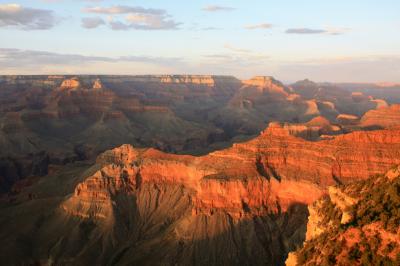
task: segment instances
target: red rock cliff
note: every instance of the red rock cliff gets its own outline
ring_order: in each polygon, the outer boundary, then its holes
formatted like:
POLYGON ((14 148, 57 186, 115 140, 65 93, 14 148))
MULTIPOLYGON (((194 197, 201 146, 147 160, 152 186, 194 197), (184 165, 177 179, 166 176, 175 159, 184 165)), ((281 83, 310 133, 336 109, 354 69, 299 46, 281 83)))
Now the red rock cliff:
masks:
POLYGON ((270 212, 286 211, 293 203, 310 204, 324 193, 326 186, 338 183, 346 183, 355 179, 363 179, 386 170, 394 164, 400 163, 400 130, 384 130, 352 133, 335 137, 329 140, 308 141, 290 135, 286 129, 277 124, 273 124, 255 139, 241 144, 235 144, 231 148, 200 157, 167 154, 153 149, 135 149, 127 144, 99 156, 98 161, 102 168, 77 187, 74 197, 102 199, 121 191, 127 192, 139 189, 144 184, 166 184, 179 185, 188 190, 192 201, 192 214, 200 213, 211 214, 217 210, 222 210, 237 218, 250 214, 261 215, 270 212))

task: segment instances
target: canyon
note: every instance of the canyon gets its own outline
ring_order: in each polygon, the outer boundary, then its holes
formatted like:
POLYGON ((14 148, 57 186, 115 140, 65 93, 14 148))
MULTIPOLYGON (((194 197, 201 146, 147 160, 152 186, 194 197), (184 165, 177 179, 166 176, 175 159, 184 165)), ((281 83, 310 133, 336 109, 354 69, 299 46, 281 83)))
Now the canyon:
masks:
MULTIPOLYGON (((0 236, 3 246, 0 250, 0 260, 6 264, 109 265, 284 265, 289 253, 288 263, 315 261, 313 255, 302 256, 310 241, 326 234, 321 226, 323 206, 330 205, 336 214, 340 212, 339 223, 348 224, 355 219, 347 207, 363 201, 355 198, 358 188, 354 182, 365 184, 400 163, 400 127, 399 102, 390 95, 376 98, 357 87, 354 91, 342 84, 320 84, 307 80, 287 85, 265 75, 242 81, 228 76, 161 75, 156 76, 0 76, 0 146, 0 184, 3 195, 0 202, 0 236)), ((376 184, 388 184, 383 177, 379 177, 376 184)), ((387 175, 396 180, 396 171, 387 175)))
MULTIPOLYGON (((3 149, 0 150, 0 189, 3 193, 9 191, 14 183, 26 177, 42 174, 46 174, 46 170, 34 170, 43 168, 42 161, 59 165, 78 160, 94 159, 100 152, 128 143, 138 147, 153 147, 169 153, 200 155, 255 137, 271 122, 284 122, 303 132, 305 137, 318 139, 322 133, 326 135, 350 132, 364 127, 383 128, 387 125, 371 125, 371 118, 361 119, 370 110, 369 117, 375 109, 387 108, 386 100, 365 95, 361 92, 347 90, 330 85, 314 83, 308 80, 289 85, 285 85, 271 77, 260 76, 244 81, 228 76, 161 75, 159 76, 0 76, 0 144, 3 149), (330 122, 328 128, 325 121, 324 130, 314 123, 313 127, 304 125, 316 117, 322 117, 330 122)), ((396 98, 390 98, 391 94, 385 98, 392 104, 396 104, 396 98)), ((396 117, 392 117, 391 125, 396 125, 396 117)))

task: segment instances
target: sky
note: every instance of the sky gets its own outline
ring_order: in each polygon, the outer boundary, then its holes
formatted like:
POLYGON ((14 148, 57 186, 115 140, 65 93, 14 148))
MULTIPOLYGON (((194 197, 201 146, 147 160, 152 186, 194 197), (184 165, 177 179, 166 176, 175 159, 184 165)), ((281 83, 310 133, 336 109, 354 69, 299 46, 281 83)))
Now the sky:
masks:
POLYGON ((16 0, 11 2, 0 0, 0 74, 127 74, 131 75, 150 74, 198 74, 231 75, 244 79, 257 75, 269 75, 286 82, 291 82, 307 78, 316 81, 347 82, 400 82, 400 0, 272 0, 223 1, 141 0, 16 0))

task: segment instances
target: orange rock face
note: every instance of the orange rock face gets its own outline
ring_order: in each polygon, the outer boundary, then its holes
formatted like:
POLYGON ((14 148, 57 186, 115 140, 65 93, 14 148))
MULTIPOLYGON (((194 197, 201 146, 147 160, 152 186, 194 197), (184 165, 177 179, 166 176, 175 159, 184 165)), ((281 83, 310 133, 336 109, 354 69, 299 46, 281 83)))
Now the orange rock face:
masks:
POLYGON ((273 124, 255 139, 242 144, 235 144, 231 148, 200 157, 167 154, 154 149, 136 149, 127 144, 98 156, 97 162, 102 168, 77 187, 74 196, 86 200, 94 199, 99 200, 110 198, 120 192, 135 193, 144 184, 164 184, 179 185, 188 190, 192 201, 192 213, 212 215, 216 210, 222 210, 237 218, 243 217, 249 214, 256 215, 285 211, 294 203, 309 204, 325 193, 326 186, 338 183, 346 183, 355 179, 364 179, 374 174, 383 172, 393 165, 400 163, 400 130, 387 130, 352 133, 335 137, 331 140, 309 141, 290 135, 288 130, 277 124, 273 124))
POLYGON ((165 76, 161 76, 160 79, 161 83, 186 83, 197 84, 202 85, 213 86, 215 85, 215 81, 213 76, 195 76, 197 75, 189 76, 173 76, 167 75, 165 76))
POLYGON ((400 105, 393 105, 389 107, 380 108, 375 110, 368 111, 362 118, 360 122, 362 126, 367 127, 376 127, 387 128, 391 127, 398 126, 400 125, 400 105))
POLYGON ((63 89, 72 89, 76 88, 80 86, 80 84, 79 80, 74 78, 75 79, 67 79, 62 82, 61 87, 63 89))
POLYGON ((102 89, 103 87, 102 83, 100 79, 96 79, 93 84, 93 89, 102 89))
POLYGON ((348 114, 339 114, 336 119, 338 122, 344 125, 354 125, 358 123, 359 122, 359 118, 357 116, 348 114))
POLYGON ((245 81, 241 82, 245 85, 258 87, 262 90, 268 90, 272 92, 285 94, 283 95, 288 96, 289 96, 289 94, 283 90, 283 85, 272 77, 266 76, 257 76, 245 81))

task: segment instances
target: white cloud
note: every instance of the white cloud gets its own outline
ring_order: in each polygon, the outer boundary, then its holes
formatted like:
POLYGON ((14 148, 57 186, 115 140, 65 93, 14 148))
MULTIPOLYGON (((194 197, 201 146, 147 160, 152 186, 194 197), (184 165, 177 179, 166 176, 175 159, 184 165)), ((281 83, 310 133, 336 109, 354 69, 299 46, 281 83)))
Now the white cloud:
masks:
POLYGON ((96 13, 94 14, 113 16, 109 21, 109 26, 114 30, 127 30, 131 29, 140 30, 162 30, 177 29, 181 23, 175 22, 171 17, 165 10, 161 9, 144 8, 137 6, 113 6, 109 7, 89 7, 82 10, 87 13, 96 13), (123 18, 119 17, 122 15, 126 16, 123 18))
POLYGON ((262 24, 249 25, 245 26, 245 28, 250 30, 259 29, 269 29, 273 27, 273 25, 268 23, 260 23, 262 24))
POLYGON ((235 8, 224 6, 212 5, 208 5, 210 6, 207 6, 201 9, 204 11, 209 12, 228 11, 232 11, 236 9, 235 8))
POLYGON ((166 14, 166 11, 161 9, 149 9, 137 6, 134 7, 130 6, 113 6, 109 7, 89 7, 84 9, 83 11, 87 13, 106 14, 112 15, 119 14, 127 14, 131 13, 142 14, 146 14, 161 15, 166 14))
POLYGON ((350 30, 351 29, 345 28, 335 28, 329 27, 327 28, 322 29, 304 28, 290 28, 285 31, 285 33, 290 34, 318 34, 337 35, 343 34, 346 32, 350 30))

